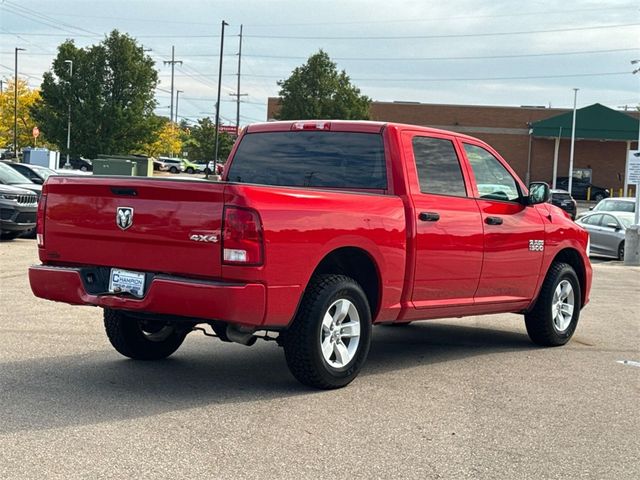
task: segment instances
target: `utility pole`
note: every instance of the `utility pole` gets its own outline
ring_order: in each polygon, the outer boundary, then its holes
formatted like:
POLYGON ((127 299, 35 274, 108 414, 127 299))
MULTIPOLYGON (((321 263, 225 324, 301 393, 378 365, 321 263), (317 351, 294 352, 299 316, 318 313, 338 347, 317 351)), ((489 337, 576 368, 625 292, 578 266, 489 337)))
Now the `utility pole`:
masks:
MULTIPOLYGON (((68 119, 67 144, 66 163, 64 166, 65 169, 71 169, 70 158, 70 142, 71 120, 71 104, 72 88, 69 89, 68 119)), ((73 60, 64 60, 69 66, 69 86, 71 87, 71 83, 73 76, 73 60)))
POLYGON ((0 93, 3 93, 4 89, 3 91, 3 87, 4 81, 2 80, 0 80, 0 93))
POLYGON ((575 141, 576 119, 577 96, 578 88, 574 88, 574 102, 572 124, 572 129, 570 151, 569 169, 568 176, 568 190, 571 195, 572 189, 572 181, 573 173, 574 157, 575 141))
POLYGON ((14 120, 13 141, 14 157, 17 162, 18 158, 17 132, 17 109, 18 87, 18 51, 23 51, 26 49, 15 47, 15 61, 14 84, 14 120))
MULTIPOLYGON (((215 128, 214 142, 215 146, 214 155, 214 165, 213 172, 217 172, 217 161, 219 145, 218 146, 219 129, 220 105, 221 85, 224 45, 224 36, 225 26, 230 25, 223 20, 221 24, 221 42, 220 46, 219 69, 217 97, 216 107, 215 128)), ((205 172, 205 178, 208 179, 208 173, 205 172)))
POLYGON ((231 93, 228 95, 236 97, 236 135, 240 134, 239 133, 240 115, 240 98, 243 96, 247 96, 248 94, 240 94, 241 72, 241 65, 242 47, 243 29, 243 25, 240 25, 239 43, 238 62, 237 85, 237 90, 235 94, 231 93))
POLYGON ((178 121, 178 115, 179 101, 179 97, 180 93, 184 93, 184 91, 178 89, 177 91, 176 89, 176 98, 175 117, 175 122, 177 125, 178 121))
POLYGON ((181 66, 183 62, 175 59, 175 46, 172 46, 172 55, 170 61, 163 61, 164 65, 171 65, 171 93, 170 116, 170 120, 173 121, 174 115, 173 116, 174 108, 173 110, 174 86, 174 72, 175 64, 180 64, 181 66))

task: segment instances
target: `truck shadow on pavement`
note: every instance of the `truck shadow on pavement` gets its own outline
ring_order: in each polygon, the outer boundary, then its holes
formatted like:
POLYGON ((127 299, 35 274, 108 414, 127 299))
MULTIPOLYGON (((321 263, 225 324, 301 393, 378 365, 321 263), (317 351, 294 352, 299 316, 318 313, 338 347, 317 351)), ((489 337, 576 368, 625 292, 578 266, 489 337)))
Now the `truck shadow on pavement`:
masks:
MULTIPOLYGON (((112 350, 98 351, 76 355, 57 356, 0 364, 0 435, 14 432, 86 425, 140 418, 199 407, 215 408, 222 405, 249 402, 260 402, 303 395, 336 395, 336 393, 312 390, 299 384, 288 372, 282 350, 273 344, 263 344, 249 348, 201 339, 188 339, 184 346, 171 358, 157 362, 139 362, 123 359, 112 350)), ((425 322, 400 328, 374 327, 373 343, 367 362, 358 379, 347 389, 358 389, 358 384, 375 381, 375 376, 389 372, 490 354, 515 352, 534 348, 524 333, 425 322)))

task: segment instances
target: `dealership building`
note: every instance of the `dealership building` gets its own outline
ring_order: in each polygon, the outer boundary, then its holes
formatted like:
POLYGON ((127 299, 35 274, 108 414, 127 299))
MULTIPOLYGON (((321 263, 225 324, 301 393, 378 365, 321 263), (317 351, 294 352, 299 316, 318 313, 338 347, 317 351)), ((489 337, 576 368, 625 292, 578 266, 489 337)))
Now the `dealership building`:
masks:
MULTIPOLYGON (((405 123, 455 131, 482 139, 496 149, 510 164, 524 180, 545 181, 553 185, 555 177, 568 177, 573 110, 532 106, 511 107, 491 106, 431 104, 412 102, 373 102, 370 106, 370 119, 376 121, 405 123)), ((625 185, 625 173, 629 150, 638 149, 639 122, 637 113, 614 110, 598 103, 576 110, 576 137, 574 157, 574 176, 591 179, 592 184, 609 189, 616 197, 634 187, 625 185)), ((268 119, 274 118, 279 108, 279 98, 268 98, 268 119)))

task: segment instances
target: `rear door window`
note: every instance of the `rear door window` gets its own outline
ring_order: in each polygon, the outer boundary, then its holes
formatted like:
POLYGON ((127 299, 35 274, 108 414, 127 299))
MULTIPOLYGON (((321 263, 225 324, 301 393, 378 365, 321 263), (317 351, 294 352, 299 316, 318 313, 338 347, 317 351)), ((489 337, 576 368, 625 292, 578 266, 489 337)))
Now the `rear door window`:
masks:
POLYGON ((583 220, 583 223, 588 224, 586 225, 596 226, 600 225, 601 219, 602 219, 602 215, 591 215, 583 220))
POLYGON ((420 185, 421 193, 466 197, 466 189, 458 157, 452 141, 447 139, 417 136, 412 140, 415 161, 420 185))
POLYGON ((383 140, 380 134, 344 132, 308 131, 295 131, 291 132, 269 132, 248 134, 244 136, 235 154, 227 177, 229 181, 234 182, 282 186, 387 189, 386 167, 383 140))

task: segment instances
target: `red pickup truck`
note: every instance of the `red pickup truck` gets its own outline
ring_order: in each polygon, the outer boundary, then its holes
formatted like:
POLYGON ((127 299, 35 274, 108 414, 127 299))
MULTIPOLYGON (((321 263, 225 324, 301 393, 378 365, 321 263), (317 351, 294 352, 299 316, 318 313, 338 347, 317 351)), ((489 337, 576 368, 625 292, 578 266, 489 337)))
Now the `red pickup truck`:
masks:
POLYGON ((340 388, 354 379, 368 356, 373 324, 404 325, 416 320, 509 312, 523 314, 530 339, 539 345, 564 345, 574 333, 581 309, 588 303, 592 271, 588 257, 588 234, 548 201, 550 187, 540 182, 527 188, 500 155, 484 142, 462 134, 402 124, 352 121, 305 121, 256 124, 245 128, 231 153, 222 182, 114 177, 50 177, 44 187, 38 214, 37 237, 41 265, 30 267, 30 283, 35 296, 68 303, 103 307, 107 337, 118 352, 133 359, 153 360, 170 356, 197 324, 208 324, 220 339, 250 345, 258 338, 274 339, 283 347, 292 375, 305 384, 321 388, 340 388))

